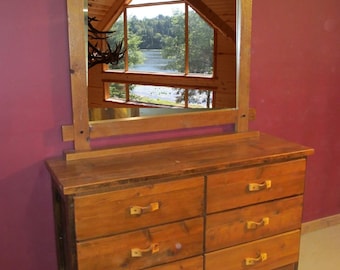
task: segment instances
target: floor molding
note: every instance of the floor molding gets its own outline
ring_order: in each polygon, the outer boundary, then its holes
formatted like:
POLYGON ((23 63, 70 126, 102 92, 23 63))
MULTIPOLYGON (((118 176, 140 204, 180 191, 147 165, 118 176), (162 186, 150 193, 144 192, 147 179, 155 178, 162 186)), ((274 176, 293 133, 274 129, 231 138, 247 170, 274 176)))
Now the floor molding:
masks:
POLYGON ((336 214, 338 215, 330 216, 326 217, 308 222, 302 223, 301 232, 303 234, 326 228, 329 227, 340 224, 340 214, 336 214))

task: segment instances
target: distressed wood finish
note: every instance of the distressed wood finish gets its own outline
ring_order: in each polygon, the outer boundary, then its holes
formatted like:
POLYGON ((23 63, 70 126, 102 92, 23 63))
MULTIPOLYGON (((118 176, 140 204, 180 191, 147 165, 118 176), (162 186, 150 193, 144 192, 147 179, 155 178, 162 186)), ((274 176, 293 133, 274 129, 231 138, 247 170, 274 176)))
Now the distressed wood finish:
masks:
MULTIPOLYGON (((120 135, 123 133, 126 135, 135 134, 137 130, 143 129, 143 133, 154 132, 154 126, 155 120, 158 124, 157 129, 159 131, 166 131, 178 129, 193 128, 201 127, 202 121, 202 112, 192 112, 194 113, 177 114, 173 114, 161 116, 147 117, 134 117, 126 121, 126 119, 120 119, 100 121, 95 121, 91 122, 91 128, 90 139, 100 138, 104 136, 115 136, 120 135), (115 128, 111 129, 114 123, 115 128)), ((234 109, 229 109, 227 115, 225 110, 218 110, 205 112, 205 116, 209 117, 209 126, 221 126, 227 124, 233 124, 238 116, 238 111, 234 109)), ((63 137, 64 141, 73 141, 74 139, 73 126, 63 126, 63 137)), ((255 110, 250 109, 248 113, 249 119, 251 120, 255 119, 255 110)), ((81 152, 78 152, 80 157, 85 150, 81 152)), ((97 152, 93 148, 92 152, 97 152)))
POLYGON ((116 148, 117 156, 113 151, 111 156, 96 158, 96 157, 68 162, 62 159, 48 160, 52 174, 58 177, 58 186, 63 193, 69 195, 93 190, 93 188, 118 189, 127 186, 145 183, 162 177, 164 179, 191 175, 195 174, 208 173, 229 169, 239 169, 246 166, 261 165, 265 163, 285 161, 285 160, 302 158, 312 153, 312 149, 265 134, 254 137, 232 141, 227 135, 213 136, 209 138, 173 141, 173 144, 165 142, 165 148, 162 143, 149 144, 147 145, 116 148))
POLYGON ((211 270, 224 269, 227 265, 229 270, 237 270, 253 268, 254 269, 275 269, 292 263, 298 260, 299 255, 300 231, 293 231, 288 233, 287 233, 249 243, 210 253, 206 257, 206 270, 211 270), (261 252, 268 254, 267 260, 255 263, 253 266, 245 266, 245 258, 257 258, 261 252))
POLYGON ((247 169, 219 174, 210 175, 209 178, 207 192, 208 207, 207 210, 208 213, 220 211, 271 200, 299 194, 302 194, 304 190, 304 185, 306 161, 303 159, 288 162, 265 166, 261 166, 247 169), (249 183, 256 183, 260 184, 267 180, 271 180, 271 188, 255 192, 249 192, 248 187, 249 183))
POLYGON ((236 125, 235 132, 243 132, 248 131, 249 119, 248 111, 249 109, 249 101, 250 79, 251 42, 252 22, 252 0, 246 1, 238 1, 239 7, 237 17, 238 27, 240 28, 238 32, 239 34, 236 46, 239 54, 237 66, 238 70, 237 71, 238 76, 237 80, 237 87, 236 91, 237 95, 237 99, 238 117, 235 123, 236 125))
MULTIPOLYGON (((298 261, 303 192, 307 157, 313 153, 313 149, 268 135, 257 132, 248 132, 248 121, 255 117, 255 111, 249 109, 250 50, 252 0, 185 0, 216 29, 215 60, 216 76, 211 79, 187 77, 144 75, 130 73, 115 79, 114 74, 102 74, 99 68, 93 70, 97 72, 97 79, 89 81, 91 87, 102 89, 102 82, 116 79, 127 83, 131 82, 145 84, 151 82, 158 85, 171 84, 180 87, 214 88, 222 101, 221 108, 227 98, 233 99, 229 105, 235 108, 161 117, 151 117, 89 123, 86 77, 83 1, 67 0, 69 25, 70 67, 72 92, 73 124, 63 127, 63 140, 74 141, 75 150, 65 153, 64 157, 47 161, 52 181, 58 263, 60 270, 102 270, 106 269, 137 270, 188 270, 251 269, 244 264, 248 257, 253 263, 252 269, 296 270, 298 261), (90 139, 119 135, 212 126, 234 124, 236 133, 200 138, 193 138, 137 145, 127 145, 110 149, 90 149, 90 139), (224 64, 232 59, 237 51, 236 73, 224 64), (249 182, 261 187, 257 192, 249 191, 249 182), (262 182, 269 180, 271 184, 262 190, 262 182), (265 255, 263 262, 259 256, 262 251, 265 255), (249 231, 249 221, 253 226, 249 231), (236 41, 236 48, 231 41, 236 41)), ((89 16, 96 16, 100 21, 95 27, 105 29, 121 12, 131 0, 89 0, 89 16)), ((101 104, 100 95, 91 93, 95 105, 101 104)))
POLYGON ((88 122, 89 122, 88 109, 88 101, 86 79, 86 71, 87 69, 84 54, 85 50, 85 32, 83 8, 84 1, 72 0, 67 1, 68 22, 69 30, 68 28, 69 40, 70 64, 71 90, 72 98, 73 124, 72 134, 74 139, 74 147, 76 151, 83 150, 88 150, 91 148, 88 140, 90 132, 88 122))
MULTIPOLYGON (((207 216, 206 235, 206 250, 211 251, 232 246, 243 243, 248 242, 282 233, 293 230, 299 229, 302 216, 302 196, 299 196, 272 202, 264 203, 224 212, 207 216), (260 223, 263 218, 268 218, 269 224, 247 229, 247 223, 248 221, 260 223)), ((225 198, 220 198, 221 200, 225 198)))
POLYGON ((203 189, 204 185, 203 180, 203 176, 191 179, 187 179, 180 181, 169 182, 152 185, 146 185, 129 189, 78 197, 74 198, 75 214, 76 238, 82 240, 123 232, 128 230, 137 229, 194 217, 203 215, 203 189), (159 209, 153 212, 149 212, 139 215, 130 215, 130 207, 137 206, 146 207, 152 203, 159 203, 159 209), (181 201, 181 205, 177 204, 181 201), (100 224, 97 223, 100 219, 100 224))
POLYGON ((244 269, 242 265, 245 256, 257 256, 256 252, 265 248, 269 259, 260 264, 261 269, 293 269, 297 266, 306 160, 307 156, 313 153, 312 149, 261 133, 245 134, 231 136, 223 135, 140 145, 124 146, 92 158, 84 157, 69 161, 62 159, 49 160, 47 163, 52 176, 53 184, 59 269, 73 270, 80 269, 100 270, 105 269, 121 269, 138 270, 142 269, 165 270, 187 269, 194 270, 215 270, 229 263, 234 269, 244 269), (261 183, 266 180, 271 180, 271 187, 254 192, 246 191, 250 182, 261 183), (147 249, 152 243, 159 247, 153 254, 145 249, 142 257, 131 257, 131 248, 147 249), (259 224, 253 230, 245 229, 248 220, 259 224), (263 218, 268 221, 264 227, 260 222, 263 218), (137 209, 143 209, 138 213, 137 209))
POLYGON ((78 270, 113 269, 119 270, 130 269, 141 269, 159 264, 170 262, 202 254, 203 250, 203 218, 197 218, 175 223, 150 228, 104 238, 81 242, 77 244, 78 266, 78 270), (131 249, 136 248, 147 249, 150 245, 155 243, 159 246, 159 250, 154 252, 143 252, 142 257, 131 257, 131 249))

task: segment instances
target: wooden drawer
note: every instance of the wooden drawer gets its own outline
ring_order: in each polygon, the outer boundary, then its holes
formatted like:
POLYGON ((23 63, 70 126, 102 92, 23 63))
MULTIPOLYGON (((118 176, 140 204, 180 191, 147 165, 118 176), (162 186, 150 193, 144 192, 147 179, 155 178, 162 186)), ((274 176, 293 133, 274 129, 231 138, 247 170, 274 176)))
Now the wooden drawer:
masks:
POLYGON ((76 197, 74 198, 75 216, 75 228, 77 241, 84 240, 133 230, 146 227, 194 217, 201 216, 203 209, 203 197, 204 179, 202 177, 188 179, 168 182, 106 193, 76 197), (140 214, 136 214, 134 206, 145 207, 140 214))
POLYGON ((199 257, 189 258, 191 259, 182 260, 177 262, 171 263, 164 265, 149 268, 145 268, 145 270, 191 270, 203 270, 203 257, 201 256, 197 256, 199 257))
POLYGON ((299 249, 300 231, 295 231, 268 238, 245 244, 206 254, 206 270, 228 269, 229 270, 252 269, 261 269, 265 270, 278 268, 298 261, 299 253, 299 249), (253 265, 246 265, 246 259, 250 258, 248 261, 254 263, 253 265), (260 253, 264 255, 265 260, 261 261, 260 253))
POLYGON ((106 269, 125 270, 129 269, 134 270, 141 269, 194 256, 201 255, 203 251, 203 218, 197 218, 179 222, 150 228, 133 232, 77 243, 78 270, 99 270, 106 269), (133 257, 131 251, 136 248, 145 249, 141 251, 141 257, 133 257), (147 250, 153 246, 153 250, 147 250))
POLYGON ((226 210, 257 203, 290 196, 303 193, 304 189, 305 167, 306 163, 305 159, 256 167, 235 171, 210 175, 208 176, 207 189, 207 212, 210 213, 226 210), (259 189, 256 191, 249 191, 250 184, 255 184, 252 186, 259 189), (263 185, 266 181, 270 186, 263 185))
POLYGON ((206 229, 206 250, 211 251, 232 246, 266 237, 301 228, 300 227, 302 214, 302 208, 303 200, 302 196, 298 196, 257 205, 210 215, 207 216, 206 229))

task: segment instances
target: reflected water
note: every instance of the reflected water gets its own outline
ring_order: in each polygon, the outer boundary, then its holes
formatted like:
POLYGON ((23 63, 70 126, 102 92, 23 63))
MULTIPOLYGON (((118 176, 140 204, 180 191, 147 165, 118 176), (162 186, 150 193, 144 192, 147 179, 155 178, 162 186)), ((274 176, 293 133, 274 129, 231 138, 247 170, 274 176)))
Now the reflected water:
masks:
POLYGON ((144 62, 141 64, 137 64, 132 67, 129 68, 130 70, 135 71, 159 72, 175 73, 179 73, 177 71, 168 69, 166 67, 170 60, 162 58, 161 51, 161 49, 141 49, 142 54, 143 52, 144 62))
MULTIPOLYGON (((180 102, 176 102, 177 98, 183 95, 183 89, 178 89, 170 87, 161 86, 139 85, 135 85, 132 91, 133 95, 143 97, 149 98, 155 101, 156 104, 158 100, 171 102, 175 104, 180 107, 184 106, 184 101, 180 102)), ((142 64, 137 64, 130 68, 131 71, 154 72, 158 72, 174 74, 179 74, 179 71, 167 69, 167 65, 170 60, 162 58, 161 49, 144 49, 142 50, 144 61, 142 64)), ((197 93, 190 96, 190 107, 206 108, 207 98, 208 98, 206 92, 197 93)))

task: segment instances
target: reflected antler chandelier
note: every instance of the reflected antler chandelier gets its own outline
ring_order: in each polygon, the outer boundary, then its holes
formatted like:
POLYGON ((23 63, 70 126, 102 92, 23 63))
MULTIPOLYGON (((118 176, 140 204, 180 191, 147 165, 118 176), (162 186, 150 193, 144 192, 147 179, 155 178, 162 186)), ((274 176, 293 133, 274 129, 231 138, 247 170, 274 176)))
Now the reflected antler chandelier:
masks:
POLYGON ((98 64, 110 64, 117 65, 120 60, 124 58, 125 50, 123 47, 123 41, 115 44, 115 49, 111 48, 110 43, 109 45, 108 39, 115 31, 102 31, 98 30, 92 25, 92 21, 97 21, 95 17, 89 17, 88 20, 88 69, 98 64), (99 42, 102 46, 97 45, 99 40, 103 42, 99 42))

